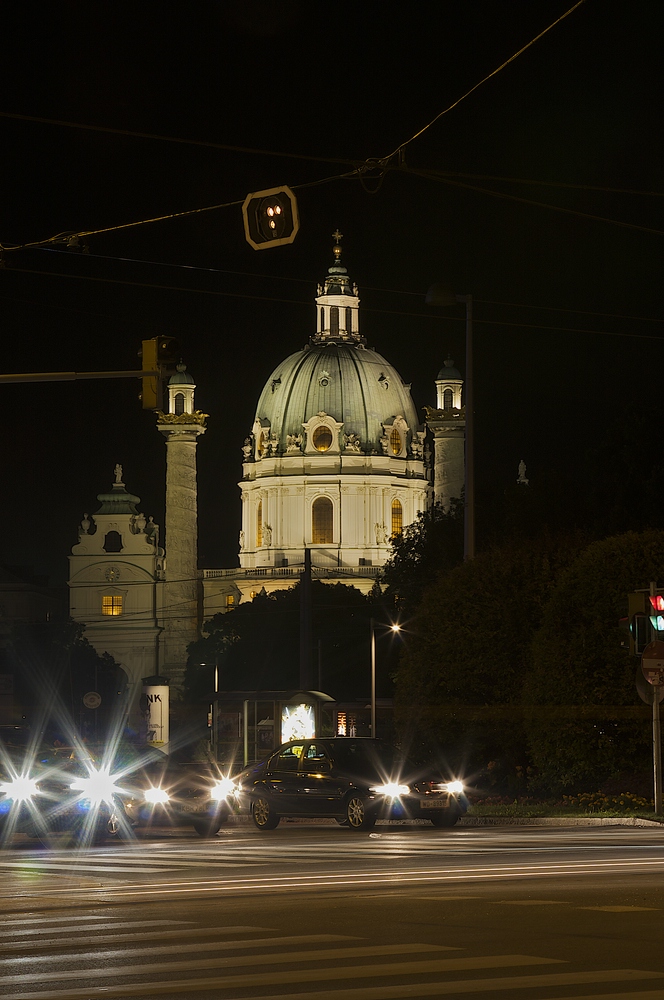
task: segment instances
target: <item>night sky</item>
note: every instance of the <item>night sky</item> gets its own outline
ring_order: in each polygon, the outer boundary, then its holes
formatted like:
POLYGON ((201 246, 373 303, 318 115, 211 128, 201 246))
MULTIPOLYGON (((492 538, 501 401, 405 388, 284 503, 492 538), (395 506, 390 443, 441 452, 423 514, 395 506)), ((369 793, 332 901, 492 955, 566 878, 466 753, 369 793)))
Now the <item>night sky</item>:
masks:
MULTIPOLYGON (((246 193, 285 183, 296 187, 302 226, 294 245, 257 252, 245 242, 239 205, 91 236, 84 255, 61 245, 6 251, 0 277, 3 370, 9 372, 134 369, 142 338, 174 335, 197 382, 196 406, 210 414, 208 433, 199 442, 200 563, 204 567, 236 566, 242 441, 250 430, 260 390, 278 361, 303 347, 315 326, 314 294, 331 261, 332 231, 343 231, 344 262, 360 288, 362 332, 410 383, 417 408, 435 403, 434 377, 449 352, 464 372, 463 307, 433 310, 423 300, 429 285, 440 280, 475 299, 477 490, 485 506, 515 481, 521 458, 530 477, 584 475, 583 456, 626 405, 656 404, 662 395, 661 250, 664 227, 661 112, 662 0, 587 0, 542 39, 405 147, 403 167, 344 179, 361 160, 384 158, 570 8, 573 0, 441 0, 390 8, 371 0, 353 4, 261 0, 221 3, 28 3, 3 6, 2 201, 0 240, 7 247, 245 199, 246 193), (216 149, 213 144, 249 147, 272 155, 216 149), (101 127, 117 133, 68 127, 58 121, 101 127)), ((66 558, 84 512, 94 513, 119 461, 128 487, 162 526, 165 446, 152 415, 140 409, 138 380, 3 385, 3 563, 30 566, 61 584, 66 578, 66 558)))

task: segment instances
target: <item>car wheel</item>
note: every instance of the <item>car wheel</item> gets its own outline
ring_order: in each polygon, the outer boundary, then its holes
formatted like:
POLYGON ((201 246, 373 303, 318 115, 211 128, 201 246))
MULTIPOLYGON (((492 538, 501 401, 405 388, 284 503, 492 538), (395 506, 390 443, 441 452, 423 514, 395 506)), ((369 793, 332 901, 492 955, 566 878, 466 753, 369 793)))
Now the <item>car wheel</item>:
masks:
POLYGON ((216 816, 202 820, 197 820, 192 823, 195 832, 202 838, 209 838, 214 837, 225 820, 221 817, 216 816))
POLYGON ((374 826, 376 822, 376 815, 368 809, 366 801, 360 794, 350 794, 346 801, 345 824, 352 830, 363 830, 368 829, 374 826))
MULTIPOLYGON (((114 811, 107 816, 100 819, 92 832, 91 839, 92 844, 101 844, 110 838, 120 838, 128 833, 128 822, 126 815, 122 806, 116 805, 114 811)), ((84 831, 84 826, 80 826, 78 833, 79 841, 85 836, 84 831)))
POLYGON ((456 824, 460 817, 460 815, 458 811, 454 809, 447 809, 435 815, 430 816, 431 823, 438 828, 451 828, 456 824))
POLYGON ((260 796, 253 800, 251 811, 253 821, 256 827, 261 830, 273 830, 278 824, 281 818, 276 813, 270 801, 265 796, 260 796))

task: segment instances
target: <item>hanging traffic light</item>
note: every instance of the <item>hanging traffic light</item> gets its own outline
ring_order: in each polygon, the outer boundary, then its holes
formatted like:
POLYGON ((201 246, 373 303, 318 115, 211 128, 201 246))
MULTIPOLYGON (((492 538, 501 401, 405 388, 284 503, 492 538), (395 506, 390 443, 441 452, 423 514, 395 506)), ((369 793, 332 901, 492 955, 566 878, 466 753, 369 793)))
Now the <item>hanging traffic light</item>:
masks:
POLYGON ((173 372, 179 356, 179 344, 175 338, 166 336, 142 340, 142 348, 141 352, 143 376, 142 380, 141 401, 143 409, 154 410, 162 409, 162 382, 165 377, 173 372))
POLYGON ((296 197, 289 187, 282 186, 247 195, 242 207, 245 235, 248 243, 256 250, 279 246, 292 243, 299 229, 299 217, 296 197))
POLYGON ((630 639, 629 647, 631 655, 641 656, 651 637, 651 630, 649 618, 650 606, 647 591, 636 591, 628 595, 628 612, 630 639))
POLYGON ((649 596, 650 609, 649 620, 652 627, 656 632, 664 632, 664 595, 659 594, 649 596))

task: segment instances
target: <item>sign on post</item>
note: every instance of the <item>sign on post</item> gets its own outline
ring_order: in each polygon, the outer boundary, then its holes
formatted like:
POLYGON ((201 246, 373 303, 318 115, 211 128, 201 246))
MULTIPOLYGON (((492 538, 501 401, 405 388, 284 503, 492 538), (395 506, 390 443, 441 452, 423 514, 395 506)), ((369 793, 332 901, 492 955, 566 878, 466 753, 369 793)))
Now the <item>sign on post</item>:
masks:
POLYGON ((664 641, 660 640, 652 640, 645 648, 642 655, 641 667, 644 677, 650 684, 658 686, 664 684, 664 641))

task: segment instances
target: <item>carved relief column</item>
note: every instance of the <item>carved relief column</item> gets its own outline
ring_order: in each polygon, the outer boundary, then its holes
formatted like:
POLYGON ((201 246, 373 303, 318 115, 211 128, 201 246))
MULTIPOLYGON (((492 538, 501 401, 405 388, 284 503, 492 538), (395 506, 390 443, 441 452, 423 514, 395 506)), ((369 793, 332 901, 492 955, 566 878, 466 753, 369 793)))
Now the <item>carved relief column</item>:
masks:
POLYGON ((172 695, 176 698, 181 696, 187 657, 187 645, 198 638, 197 490, 196 449, 198 436, 205 432, 205 415, 197 411, 193 413, 171 414, 158 414, 158 429, 165 435, 167 448, 166 477, 166 551, 163 620, 163 650, 160 672, 170 680, 172 695))

